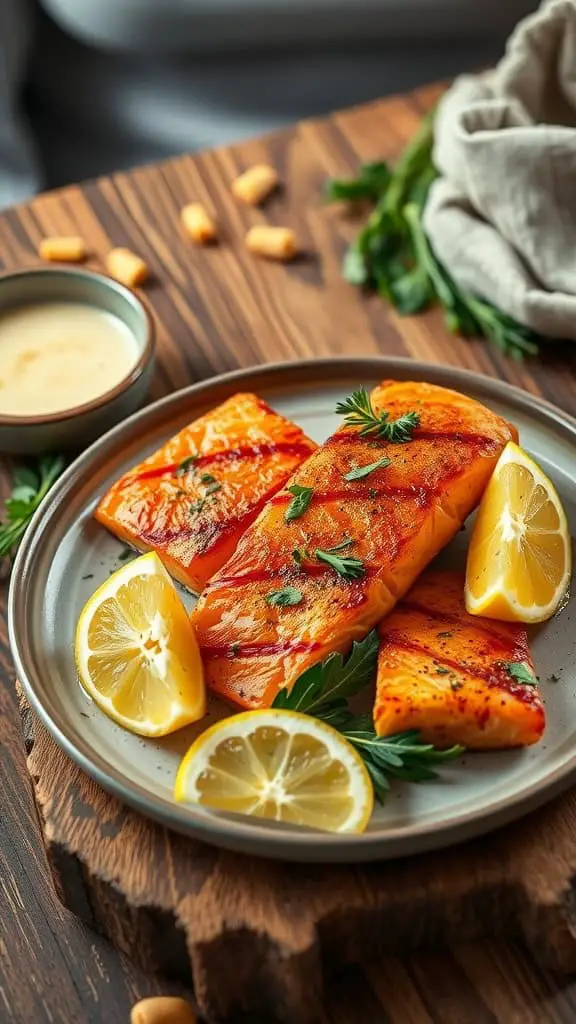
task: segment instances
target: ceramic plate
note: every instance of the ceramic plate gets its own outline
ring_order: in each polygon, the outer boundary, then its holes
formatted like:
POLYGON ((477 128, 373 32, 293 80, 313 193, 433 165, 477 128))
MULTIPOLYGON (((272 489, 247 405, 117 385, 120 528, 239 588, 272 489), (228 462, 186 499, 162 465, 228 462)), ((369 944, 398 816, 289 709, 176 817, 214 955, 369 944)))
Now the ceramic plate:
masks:
MULTIPOLYGON (((17 670, 30 702, 56 741, 98 783, 141 812, 173 828, 218 845, 267 856, 306 861, 357 861, 408 855, 464 840, 510 821, 552 797, 576 778, 576 677, 573 597, 561 614, 534 632, 531 644, 546 703, 548 724, 543 742, 526 750, 463 756, 461 760, 442 767, 439 780, 419 785, 397 784, 384 807, 378 808, 365 835, 336 836, 175 804, 171 787, 181 755, 205 722, 159 741, 142 740, 113 724, 86 696, 78 684, 73 657, 74 627, 85 600, 119 563, 120 544, 91 518, 99 496, 125 470, 164 443, 170 435, 238 390, 253 390, 320 442, 336 428, 335 405, 361 383, 370 388, 385 378, 421 380, 455 388, 483 401, 519 426, 521 442, 555 482, 567 511, 573 534, 576 527, 576 422, 556 409, 508 385, 462 371, 396 359, 333 359, 239 371, 183 390, 138 413, 99 440, 67 470, 37 514, 20 550, 13 572, 9 606, 10 637, 17 670), (545 681, 554 674, 559 682, 545 681)), ((441 557, 446 563, 463 567, 467 538, 462 532, 441 557)), ((223 714, 223 705, 212 701, 209 721, 223 714)))

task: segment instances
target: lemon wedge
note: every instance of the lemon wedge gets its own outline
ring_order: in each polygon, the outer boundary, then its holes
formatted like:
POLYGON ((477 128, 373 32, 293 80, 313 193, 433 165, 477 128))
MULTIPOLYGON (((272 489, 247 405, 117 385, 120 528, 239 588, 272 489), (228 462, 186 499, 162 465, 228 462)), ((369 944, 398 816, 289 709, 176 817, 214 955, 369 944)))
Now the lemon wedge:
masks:
POLYGON ((571 575, 571 541, 565 513, 555 487, 542 470, 518 445, 509 442, 502 453, 481 502, 472 535, 468 554, 465 591, 465 602, 468 613, 508 621, 531 623, 541 622, 551 617, 565 598, 571 575))
POLYGON ((339 833, 359 833, 365 830, 373 808, 373 790, 369 776, 361 757, 347 741, 329 725, 301 713, 285 710, 265 709, 238 714, 219 722, 204 732, 191 746, 181 762, 175 782, 174 793, 176 801, 194 803, 222 811, 239 813, 339 833))
POLYGON ((81 683, 100 708, 118 724, 142 736, 163 736, 201 718, 205 711, 205 691, 202 665, 193 626, 171 580, 157 555, 150 552, 128 563, 110 577, 92 596, 84 607, 77 626, 75 652, 77 669, 81 683))

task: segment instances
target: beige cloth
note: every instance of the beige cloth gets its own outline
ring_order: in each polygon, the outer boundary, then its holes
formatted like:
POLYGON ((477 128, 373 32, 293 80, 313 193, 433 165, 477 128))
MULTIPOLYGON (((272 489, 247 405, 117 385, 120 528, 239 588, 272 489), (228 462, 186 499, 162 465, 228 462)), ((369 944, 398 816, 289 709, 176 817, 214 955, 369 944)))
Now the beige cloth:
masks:
POLYGON ((439 106, 435 127, 434 159, 441 176, 432 186, 423 223, 438 257, 462 287, 483 297, 544 336, 576 339, 576 0, 546 0, 537 12, 520 23, 509 40, 505 56, 493 72, 458 78, 439 106))

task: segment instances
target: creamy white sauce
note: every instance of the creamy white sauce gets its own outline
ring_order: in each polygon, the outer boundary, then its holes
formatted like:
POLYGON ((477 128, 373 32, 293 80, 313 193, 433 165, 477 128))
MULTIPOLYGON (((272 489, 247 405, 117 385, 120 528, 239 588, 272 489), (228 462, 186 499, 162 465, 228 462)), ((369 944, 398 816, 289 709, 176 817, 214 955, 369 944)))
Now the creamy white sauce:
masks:
POLYGON ((30 416, 60 412, 94 400, 117 385, 133 368, 138 358, 138 346, 130 330, 118 317, 90 305, 54 301, 9 309, 0 313, 0 414, 30 416))

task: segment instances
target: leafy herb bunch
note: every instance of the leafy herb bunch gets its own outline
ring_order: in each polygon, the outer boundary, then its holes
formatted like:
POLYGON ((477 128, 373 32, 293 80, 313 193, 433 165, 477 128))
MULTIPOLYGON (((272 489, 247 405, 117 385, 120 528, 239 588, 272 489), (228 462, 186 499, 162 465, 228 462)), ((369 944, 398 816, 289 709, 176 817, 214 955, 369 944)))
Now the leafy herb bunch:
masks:
POLYGON ((313 666, 303 673, 290 691, 280 690, 274 702, 273 707, 299 711, 323 720, 341 733, 361 755, 371 778, 377 799, 383 803, 390 788, 390 778, 396 778, 411 782, 425 781, 436 777, 435 765, 458 757, 464 749, 458 745, 446 750, 439 750, 421 741, 417 730, 410 730, 386 737, 378 737, 367 714, 354 715, 348 708, 348 700, 370 684, 375 677, 379 644, 378 633, 374 630, 363 640, 355 643, 346 661, 340 653, 332 653, 324 661, 313 666))
POLYGON ((40 457, 35 468, 23 466, 14 470, 11 493, 4 503, 7 518, 0 525, 0 558, 9 558, 14 554, 33 515, 54 482, 64 469, 65 461, 62 456, 46 456, 40 457))
POLYGON ((357 177, 349 180, 331 180, 325 185, 328 199, 349 201, 366 200, 375 204, 366 224, 346 253, 342 269, 344 278, 353 284, 377 291, 403 315, 416 314, 436 302, 443 306, 447 328, 466 337, 480 336, 490 340, 501 352, 517 360, 538 352, 540 337, 488 302, 462 290, 435 256, 422 225, 422 216, 430 186, 437 175, 432 159, 434 111, 423 120, 419 130, 403 152, 393 170, 383 162, 370 163, 362 166, 357 177))

